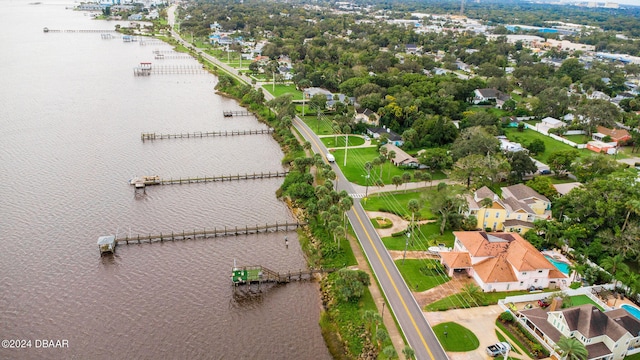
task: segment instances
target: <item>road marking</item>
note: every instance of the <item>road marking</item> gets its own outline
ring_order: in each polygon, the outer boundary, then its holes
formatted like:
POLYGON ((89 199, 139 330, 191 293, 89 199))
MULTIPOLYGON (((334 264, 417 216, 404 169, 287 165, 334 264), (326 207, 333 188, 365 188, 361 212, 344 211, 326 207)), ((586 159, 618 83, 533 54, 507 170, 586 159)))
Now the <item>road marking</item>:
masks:
POLYGON ((380 262, 396 293, 412 323, 421 340, 427 351, 431 359, 436 360, 435 359, 427 343, 418 327, 416 322, 413 316, 409 311, 404 299, 400 294, 397 286, 390 274, 388 269, 383 261, 382 262, 381 256, 373 242, 371 237, 365 227, 358 213, 354 209, 354 213, 367 237, 375 252, 380 262))
MULTIPOLYGON (((392 278, 384 262, 382 261, 381 256, 373 242, 371 237, 365 227, 358 213, 354 209, 354 213, 368 239, 374 250, 384 270, 396 293, 412 323, 431 359, 431 360, 435 360, 435 359, 427 343, 418 327, 416 322, 412 315, 409 311, 404 299, 400 294, 396 284, 392 278)), ((319 145, 314 136, 311 136, 304 123, 300 118, 301 123, 301 128, 308 136, 318 149, 322 149, 319 145)), ((321 152, 321 156, 327 161, 325 154, 321 152)), ((297 116, 295 120, 298 120, 297 116)))
POLYGON ((354 198, 364 198, 365 196, 365 194, 359 193, 353 193, 348 195, 351 197, 354 198))

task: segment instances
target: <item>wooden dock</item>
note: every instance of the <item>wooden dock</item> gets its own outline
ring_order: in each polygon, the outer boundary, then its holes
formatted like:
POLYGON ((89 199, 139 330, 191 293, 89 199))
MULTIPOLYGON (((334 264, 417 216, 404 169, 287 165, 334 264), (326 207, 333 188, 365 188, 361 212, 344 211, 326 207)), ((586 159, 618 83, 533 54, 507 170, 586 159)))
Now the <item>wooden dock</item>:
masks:
POLYGON ((224 117, 243 116, 250 116, 254 115, 254 114, 248 111, 223 111, 223 115, 224 117))
POLYGON ((45 27, 43 30, 44 33, 116 33, 116 31, 115 30, 111 30, 87 29, 50 29, 45 27))
POLYGON ((220 131, 204 132, 182 133, 171 134, 151 133, 141 133, 141 141, 152 140, 172 139, 195 138, 213 137, 230 136, 251 135, 270 134, 274 132, 274 129, 270 128, 268 129, 242 130, 220 131))
POLYGON ((253 265, 255 266, 233 267, 232 270, 232 284, 236 286, 243 285, 248 285, 256 283, 276 283, 280 284, 295 281, 312 280, 314 274, 320 274, 333 272, 338 269, 309 269, 294 271, 289 271, 285 273, 276 272, 260 265, 253 265))
POLYGON ((130 181, 130 184, 139 187, 143 187, 136 185, 141 183, 145 186, 158 185, 166 185, 202 183, 247 180, 278 178, 286 177, 289 172, 287 171, 281 171, 272 172, 249 173, 232 175, 213 176, 209 177, 206 176, 202 177, 197 177, 172 179, 165 179, 159 178, 155 181, 152 182, 136 181, 136 177, 130 181))
POLYGON ((280 223, 276 222, 275 224, 251 225, 228 227, 228 226, 197 230, 177 232, 142 235, 128 235, 124 237, 117 237, 114 241, 118 244, 141 243, 145 242, 147 243, 171 241, 177 241, 213 238, 227 236, 233 236, 255 234, 265 232, 273 232, 282 231, 286 232, 295 230, 307 224, 300 222, 288 223, 290 222, 280 223))
POLYGON ((203 66, 198 64, 199 65, 155 65, 152 67, 144 67, 140 66, 134 67, 133 71, 135 76, 165 75, 168 74, 204 74, 208 73, 206 69, 203 68, 203 66))

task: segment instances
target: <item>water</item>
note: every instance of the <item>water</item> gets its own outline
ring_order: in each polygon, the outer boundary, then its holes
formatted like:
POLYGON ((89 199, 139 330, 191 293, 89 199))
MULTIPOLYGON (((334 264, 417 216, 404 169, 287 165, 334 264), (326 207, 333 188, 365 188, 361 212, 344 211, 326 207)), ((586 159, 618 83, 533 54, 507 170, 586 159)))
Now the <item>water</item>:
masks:
POLYGON ((640 320, 640 309, 637 309, 639 308, 626 304, 624 304, 620 307, 626 310, 633 316, 639 320, 640 320))
MULTIPOLYGON (((150 358, 330 359, 317 325, 321 306, 317 283, 298 283, 275 287, 252 299, 233 298, 229 275, 234 258, 242 265, 260 264, 278 271, 304 269, 305 260, 297 241, 290 241, 286 250, 283 243, 284 232, 193 241, 119 246, 115 257, 98 257, 97 236, 108 234, 140 234, 293 221, 288 208, 274 196, 282 179, 149 187, 145 196, 136 196, 126 181, 135 175, 158 175, 169 178, 281 170, 282 151, 269 135, 140 142, 140 132, 184 132, 267 128, 252 117, 223 118, 222 110, 242 110, 235 101, 215 95, 216 78, 208 75, 163 75, 134 78, 132 68, 142 61, 153 61, 153 49, 168 50, 168 46, 125 43, 120 39, 102 40, 99 33, 43 33, 42 29, 114 29, 115 22, 95 21, 82 13, 64 9, 69 3, 44 2, 40 6, 8 0, 0 13, 0 36, 3 46, 0 68, 2 106, 0 110, 0 246, 0 339, 41 339, 68 340, 69 348, 61 349, 21 349, 0 349, 1 359, 75 358, 80 359, 150 358)), ((194 64, 194 60, 162 60, 162 64, 194 64)))
POLYGON ((570 265, 564 262, 556 260, 551 257, 545 255, 545 258, 550 262, 559 270, 566 275, 569 275, 570 271, 570 265))

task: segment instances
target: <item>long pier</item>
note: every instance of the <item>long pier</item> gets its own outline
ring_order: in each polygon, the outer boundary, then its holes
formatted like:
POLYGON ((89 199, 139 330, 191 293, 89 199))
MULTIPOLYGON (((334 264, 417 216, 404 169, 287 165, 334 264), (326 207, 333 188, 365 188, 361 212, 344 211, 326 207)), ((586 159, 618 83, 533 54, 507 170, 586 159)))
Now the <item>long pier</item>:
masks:
POLYGON ((260 265, 253 265, 255 266, 234 267, 232 270, 232 282, 234 286, 245 285, 249 285, 255 283, 276 283, 280 284, 295 281, 311 280, 314 274, 320 274, 333 272, 337 270, 333 268, 327 269, 309 269, 294 271, 289 271, 285 273, 276 272, 260 265))
POLYGON ((188 178, 166 179, 151 177, 147 177, 148 181, 143 178, 135 178, 130 181, 130 184, 139 187, 155 185, 167 185, 200 183, 233 181, 278 178, 286 177, 289 172, 287 171, 278 171, 274 172, 268 171, 270 172, 250 173, 231 175, 195 177, 188 178))
POLYGON ((155 234, 141 235, 141 234, 116 238, 115 241, 118 244, 141 243, 145 242, 147 243, 171 241, 179 241, 212 238, 227 236, 233 236, 255 234, 265 232, 273 232, 282 231, 286 232, 295 230, 307 224, 300 222, 288 223, 290 222, 280 223, 276 222, 275 224, 253 225, 238 226, 230 227, 228 226, 197 230, 155 234))
POLYGON ((92 29, 50 29, 45 27, 43 30, 44 33, 116 33, 116 31, 114 30, 110 30, 104 29, 106 30, 92 29))
POLYGON ((248 111, 223 111, 223 115, 224 117, 243 116, 250 116, 254 115, 254 114, 248 111))
POLYGON ((142 66, 135 67, 133 70, 135 76, 165 75, 168 74, 204 74, 209 73, 200 65, 165 65, 157 66, 157 65, 152 67, 142 66))
POLYGON ((270 128, 268 129, 240 130, 203 132, 181 133, 168 134, 156 133, 141 133, 141 141, 152 140, 172 139, 195 138, 213 137, 232 136, 249 135, 270 134, 274 132, 274 129, 270 128))

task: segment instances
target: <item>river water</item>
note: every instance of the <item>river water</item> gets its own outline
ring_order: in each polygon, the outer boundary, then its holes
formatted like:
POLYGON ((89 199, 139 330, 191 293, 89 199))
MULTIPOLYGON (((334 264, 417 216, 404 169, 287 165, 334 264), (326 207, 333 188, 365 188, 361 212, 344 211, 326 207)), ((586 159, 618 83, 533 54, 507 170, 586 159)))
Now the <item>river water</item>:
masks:
POLYGON ((84 13, 65 9, 75 4, 43 1, 39 6, 13 0, 3 2, 0 14, 0 39, 3 48, 0 60, 0 142, 0 339, 31 339, 31 349, 0 349, 1 359, 132 359, 137 358, 330 359, 318 326, 320 302, 317 283, 296 283, 274 287, 251 299, 234 297, 229 274, 235 258, 239 265, 261 264, 279 272, 305 268, 305 260, 294 233, 288 233, 289 247, 284 248, 284 232, 191 241, 118 246, 115 257, 99 257, 96 239, 107 234, 141 234, 293 221, 288 208, 274 196, 282 179, 148 187, 145 195, 137 194, 126 181, 136 175, 158 175, 167 178, 220 175, 282 170, 280 146, 268 135, 168 140, 141 142, 140 132, 181 132, 259 129, 267 127, 251 117, 223 118, 222 110, 242 110, 236 102, 214 94, 216 78, 210 75, 156 75, 135 78, 132 68, 144 60, 164 65, 187 65, 197 63, 191 59, 154 60, 153 50, 171 50, 167 45, 126 43, 119 37, 105 41, 96 33, 43 33, 44 29, 113 29, 116 22, 94 21, 84 13), (35 348, 43 340, 68 340, 67 348, 35 348))

